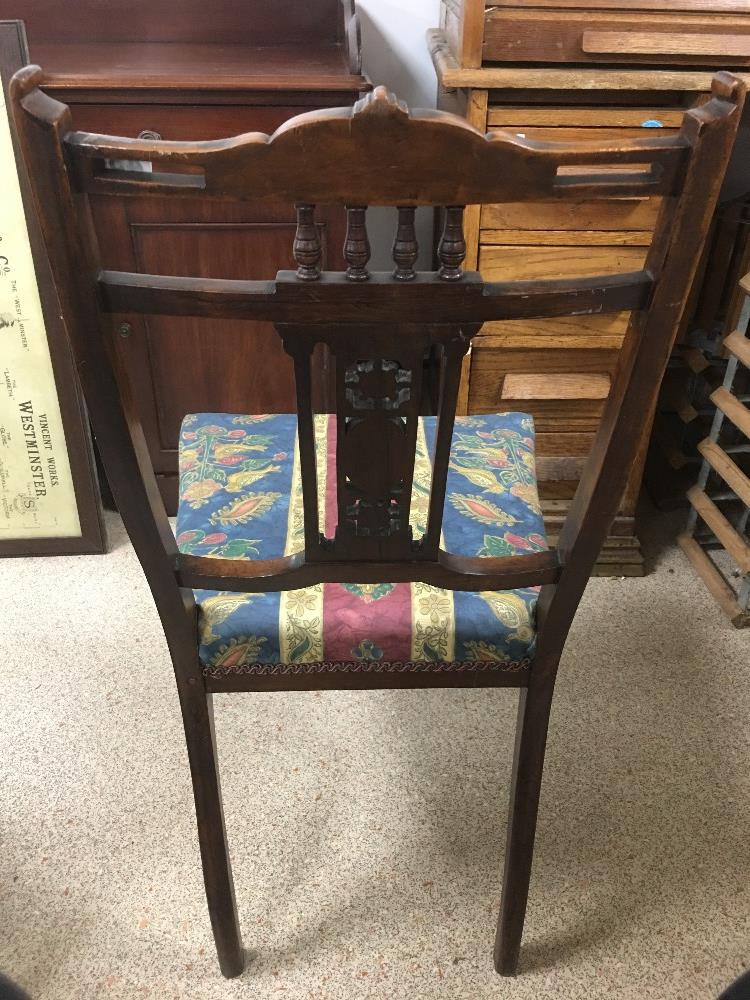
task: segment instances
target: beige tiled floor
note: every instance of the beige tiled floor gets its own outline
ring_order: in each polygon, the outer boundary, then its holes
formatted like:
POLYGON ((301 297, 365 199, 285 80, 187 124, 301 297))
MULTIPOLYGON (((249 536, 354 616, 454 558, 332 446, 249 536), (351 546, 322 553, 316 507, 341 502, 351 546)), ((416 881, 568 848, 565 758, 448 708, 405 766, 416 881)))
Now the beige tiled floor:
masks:
POLYGON ((522 969, 517 980, 500 980, 491 969, 491 946, 498 900, 515 695, 504 691, 242 696, 217 698, 217 721, 239 908, 246 944, 256 955, 240 980, 223 981, 216 966, 204 903, 179 715, 164 642, 142 576, 115 516, 109 518, 115 549, 107 557, 1 562, 3 673, 0 718, 0 969, 20 981, 36 1000, 283 998, 468 998, 712 998, 750 962, 750 636, 727 626, 676 550, 656 552, 657 570, 644 580, 596 580, 591 584, 561 671, 553 718, 522 969))

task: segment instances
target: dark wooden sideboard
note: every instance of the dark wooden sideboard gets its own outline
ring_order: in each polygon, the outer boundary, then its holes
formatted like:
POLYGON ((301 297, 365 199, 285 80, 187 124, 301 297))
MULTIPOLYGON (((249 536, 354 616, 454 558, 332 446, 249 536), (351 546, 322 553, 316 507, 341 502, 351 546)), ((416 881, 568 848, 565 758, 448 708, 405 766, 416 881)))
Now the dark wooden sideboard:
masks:
MULTIPOLYGON (((78 0, 72 7, 53 0, 0 0, 0 17, 24 18, 32 60, 43 66, 48 92, 71 106, 74 126, 83 131, 178 140, 210 140, 250 131, 271 132, 291 116, 313 108, 352 104, 369 85, 360 70, 359 33, 352 0, 287 0, 282 5, 255 0, 206 4, 195 0, 109 0, 78 0)), ((289 411, 294 405, 292 366, 270 324, 159 317, 120 316, 111 331, 120 366, 131 382, 167 510, 174 513, 177 493, 177 436, 185 412, 224 409, 259 413, 289 411)), ((295 223, 291 204, 228 204, 100 196, 92 204, 103 264, 107 268, 197 276, 262 279, 292 265, 291 252, 295 223)), ((317 212, 328 267, 340 267, 345 227, 343 212, 322 209, 317 212)), ((320 354, 315 387, 317 405, 326 408, 328 385, 326 357, 320 354)))

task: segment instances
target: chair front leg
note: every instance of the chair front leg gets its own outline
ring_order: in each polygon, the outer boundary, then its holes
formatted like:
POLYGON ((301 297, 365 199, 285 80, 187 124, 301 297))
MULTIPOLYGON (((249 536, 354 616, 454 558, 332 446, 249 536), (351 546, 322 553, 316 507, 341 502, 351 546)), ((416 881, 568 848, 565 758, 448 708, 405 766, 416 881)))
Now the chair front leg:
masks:
POLYGON ((511 785, 507 841, 501 906, 494 951, 495 968, 501 975, 515 975, 518 963, 531 874, 537 816, 555 674, 551 671, 535 678, 532 666, 529 687, 521 689, 519 703, 511 785))
POLYGON ((237 976, 244 970, 244 960, 222 804, 215 741, 212 696, 196 685, 195 689, 181 690, 181 705, 193 785, 199 840, 205 887, 210 918, 222 974, 229 978, 237 976))

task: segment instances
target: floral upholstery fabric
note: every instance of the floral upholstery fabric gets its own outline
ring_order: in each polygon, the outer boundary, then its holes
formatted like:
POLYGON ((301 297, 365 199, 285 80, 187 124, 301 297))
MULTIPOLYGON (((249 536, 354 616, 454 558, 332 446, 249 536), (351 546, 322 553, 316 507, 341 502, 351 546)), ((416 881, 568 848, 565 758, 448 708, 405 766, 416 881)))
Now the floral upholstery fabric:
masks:
MULTIPOLYGON (((234 671, 261 673, 293 664, 295 671, 347 666, 408 664, 419 669, 465 669, 475 663, 509 671, 526 667, 533 653, 536 589, 476 593, 447 591, 420 583, 323 584, 285 593, 241 594, 198 591, 201 660, 214 677, 234 671)), ((303 550, 303 516, 296 419, 293 415, 244 416, 210 413, 187 415, 180 434, 180 499, 177 520, 177 542, 181 552, 227 558, 268 559, 303 550)), ((535 480, 533 420, 528 414, 504 414, 456 418, 447 484, 442 547, 457 554, 497 556, 541 550, 547 547, 535 480)), ((335 419, 316 415, 316 441, 321 523, 330 537, 335 529, 335 419)), ((425 529, 436 421, 428 416, 420 421, 410 521, 417 538, 425 529)))

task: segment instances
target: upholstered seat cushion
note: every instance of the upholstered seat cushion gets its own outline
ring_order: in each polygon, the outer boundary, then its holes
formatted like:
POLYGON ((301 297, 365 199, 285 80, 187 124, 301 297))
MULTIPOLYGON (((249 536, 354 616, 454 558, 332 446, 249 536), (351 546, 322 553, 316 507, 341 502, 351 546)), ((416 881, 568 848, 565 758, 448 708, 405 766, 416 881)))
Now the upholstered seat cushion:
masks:
MULTIPOLYGON (((263 673, 294 665, 295 671, 332 669, 334 664, 360 670, 366 661, 374 669, 385 669, 387 664, 410 664, 410 669, 467 669, 473 663, 493 664, 493 669, 520 669, 533 654, 536 589, 475 593, 446 591, 420 583, 384 583, 374 585, 324 584, 286 593, 236 594, 199 591, 200 657, 214 677, 232 672, 263 673)), ((296 420, 292 415, 245 416, 212 413, 187 415, 180 434, 180 495, 176 540, 182 552, 233 558, 272 558, 300 551, 303 547, 303 517, 296 420)), ((442 547, 458 554, 495 556, 541 550, 547 547, 535 480, 533 420, 527 414, 505 414, 456 418, 447 486, 442 547)), ((335 529, 335 419, 322 415, 315 417, 321 523, 329 536, 335 529)), ((416 538, 425 528, 435 418, 420 419, 411 516, 416 538)))

